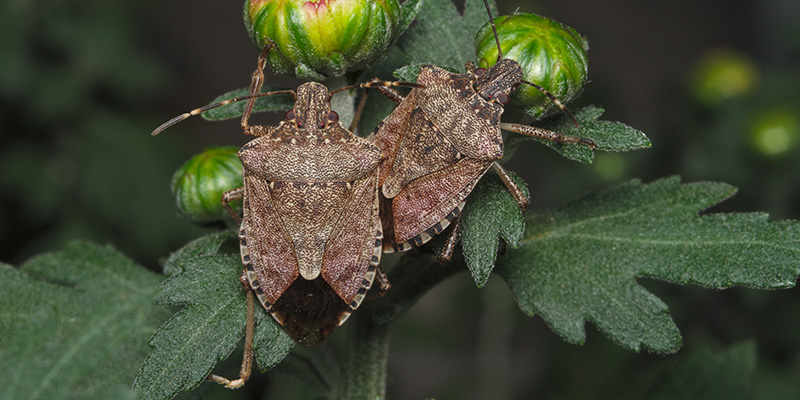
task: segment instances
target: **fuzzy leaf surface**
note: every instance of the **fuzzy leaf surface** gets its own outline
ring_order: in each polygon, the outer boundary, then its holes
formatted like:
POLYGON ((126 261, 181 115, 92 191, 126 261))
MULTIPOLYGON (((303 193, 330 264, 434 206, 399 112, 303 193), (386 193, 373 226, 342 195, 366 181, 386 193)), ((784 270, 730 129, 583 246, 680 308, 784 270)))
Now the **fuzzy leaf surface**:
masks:
MULTIPOLYGON (((290 94, 277 94, 258 98, 255 103, 253 108, 252 113, 265 112, 285 111, 293 108, 294 104, 294 100, 290 94)), ((205 120, 216 121, 241 117, 247 104, 247 100, 243 100, 203 112, 201 115, 205 120)), ((246 96, 250 94, 250 88, 241 88, 223 94, 214 99, 209 104, 217 103, 237 97, 246 96)), ((261 91, 261 93, 278 90, 283 90, 286 88, 279 88, 264 86, 261 91)))
MULTIPOLYGON (((245 293, 239 281, 242 266, 237 254, 203 255, 188 259, 181 264, 183 272, 168 279, 162 285, 162 292, 156 303, 160 305, 186 305, 154 334, 150 341, 152 351, 145 361, 134 384, 145 399, 169 399, 181 390, 191 390, 203 382, 214 366, 232 352, 244 334, 246 319, 246 302, 245 293)), ((255 340, 261 352, 268 352, 271 356, 260 355, 257 360, 269 360, 270 365, 259 364, 264 369, 269 368, 282 359, 294 344, 284 333, 274 334, 272 318, 260 318, 255 340)), ((264 314, 259 307, 257 312, 264 314)))
MULTIPOLYGON (((408 64, 416 64, 435 65, 457 71, 464 71, 465 61, 475 60, 474 49, 474 38, 479 28, 489 20, 482 0, 469 0, 465 2, 464 15, 460 14, 453 3, 449 0, 425 0, 417 16, 417 25, 407 31, 397 43, 399 50, 404 54, 408 64)), ((492 9, 496 13, 494 2, 490 2, 492 9)))
POLYGON ((423 0, 408 0, 403 2, 400 6, 401 15, 401 19, 398 25, 398 31, 402 33, 407 30, 416 17, 422 5, 423 0))
POLYGON ((632 350, 646 349, 658 353, 672 353, 681 346, 681 337, 663 302, 637 283, 637 278, 652 278, 679 284, 691 284, 720 289, 736 286, 766 289, 788 288, 794 285, 800 270, 800 224, 795 221, 770 222, 766 213, 753 213, 697 215, 702 211, 733 195, 736 188, 720 183, 681 184, 677 176, 645 184, 635 181, 586 196, 556 211, 542 211, 528 214, 526 232, 519 249, 510 251, 498 260, 496 270, 508 283, 519 306, 529 315, 539 314, 551 328, 569 342, 582 344, 585 340, 585 322, 590 322, 619 345, 632 350))
POLYGON ((193 258, 205 255, 210 255, 217 254, 225 241, 234 238, 236 234, 232 231, 223 231, 206 235, 192 241, 185 245, 180 249, 172 253, 164 263, 164 274, 168 276, 172 276, 182 271, 181 263, 193 258))
MULTIPOLYGON (((556 116, 533 123, 533 126, 562 134, 566 136, 572 136, 592 139, 596 145, 595 150, 610 151, 628 151, 651 147, 651 142, 643 132, 619 122, 598 120, 605 110, 601 108, 589 106, 579 110, 574 114, 579 123, 579 127, 575 127, 571 120, 565 115, 556 116)), ((534 140, 542 143, 554 150, 566 158, 590 164, 594 158, 594 153, 588 146, 580 144, 562 144, 518 134, 513 132, 506 141, 510 148, 516 146, 515 141, 534 140)))
MULTIPOLYGON (((500 238, 511 247, 517 247, 523 236, 525 224, 520 208, 498 175, 490 170, 481 180, 470 195, 462 215, 461 227, 459 232, 465 261, 477 285, 481 287, 485 284, 494 266, 500 243, 500 238)), ((512 173, 514 179, 527 198, 530 196, 524 181, 512 173)))
POLYGON ((130 386, 139 365, 147 353, 146 340, 168 316, 170 312, 152 306, 161 277, 138 265, 110 246, 100 246, 87 242, 71 242, 61 251, 37 256, 18 268, 0 264, 0 347, 0 399, 133 399, 138 398, 130 386))

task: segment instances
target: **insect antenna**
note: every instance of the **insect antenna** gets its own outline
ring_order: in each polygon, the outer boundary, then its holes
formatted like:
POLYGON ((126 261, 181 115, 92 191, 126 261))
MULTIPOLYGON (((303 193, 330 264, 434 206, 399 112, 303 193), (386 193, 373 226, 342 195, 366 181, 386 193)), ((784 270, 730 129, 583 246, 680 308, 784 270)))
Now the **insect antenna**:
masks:
POLYGON ((295 91, 290 89, 280 90, 250 95, 236 97, 216 103, 206 105, 195 109, 177 116, 164 123, 155 129, 151 134, 154 136, 168 128, 192 116, 197 115, 209 110, 223 106, 240 101, 256 98, 279 94, 291 94, 295 97, 295 91))
POLYGON ((366 88, 389 87, 405 87, 424 88, 424 85, 419 84, 410 82, 396 81, 384 81, 377 79, 373 79, 373 80, 366 82, 358 84, 342 87, 338 89, 331 91, 329 95, 329 99, 336 93, 343 91, 352 89, 357 88, 366 88))
POLYGON ((525 80, 521 80, 522 83, 526 84, 535 88, 545 95, 548 99, 558 106, 561 110, 563 112, 570 118, 572 122, 575 127, 580 127, 579 123, 575 117, 567 107, 558 99, 551 93, 547 90, 540 86, 534 83, 525 80))
POLYGON ((497 45, 498 52, 498 56, 497 61, 503 59, 502 51, 500 43, 499 38, 492 13, 490 7, 488 0, 484 0, 485 7, 489 16, 489 20, 493 31, 495 40, 497 45))

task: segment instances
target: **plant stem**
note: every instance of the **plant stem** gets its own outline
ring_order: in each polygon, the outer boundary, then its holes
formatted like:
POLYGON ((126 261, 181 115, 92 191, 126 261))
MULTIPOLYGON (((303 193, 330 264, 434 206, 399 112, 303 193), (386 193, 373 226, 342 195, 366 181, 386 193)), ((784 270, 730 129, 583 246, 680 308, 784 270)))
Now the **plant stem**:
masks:
POLYGON ((371 319, 371 313, 356 313, 348 329, 348 344, 346 366, 346 380, 345 399, 381 399, 385 397, 386 368, 387 367, 389 334, 389 323, 377 324, 371 319))
POLYGON ((452 262, 445 265, 436 263, 430 256, 415 253, 403 257, 388 275, 393 288, 383 297, 367 302, 352 316, 348 330, 347 358, 345 368, 345 377, 346 387, 341 399, 381 399, 385 397, 390 325, 396 317, 403 313, 430 289, 456 272, 466 270, 462 261, 452 262))

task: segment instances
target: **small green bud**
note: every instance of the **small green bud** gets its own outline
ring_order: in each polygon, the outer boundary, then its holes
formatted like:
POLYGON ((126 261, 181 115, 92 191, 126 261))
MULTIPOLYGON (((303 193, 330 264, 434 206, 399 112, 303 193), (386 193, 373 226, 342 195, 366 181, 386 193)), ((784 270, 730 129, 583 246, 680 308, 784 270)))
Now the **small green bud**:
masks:
POLYGON ((321 80, 331 77, 342 76, 345 72, 363 69, 385 57, 387 49, 398 35, 401 12, 397 0, 246 0, 244 7, 244 22, 251 37, 259 48, 264 48, 270 39, 276 42, 278 47, 268 54, 269 64, 276 74, 297 76, 302 79, 321 80))
POLYGON ((781 106, 757 113, 750 125, 749 134, 751 149, 763 156, 767 158, 779 158, 795 152, 800 144, 800 119, 797 107, 787 106, 781 106))
MULTIPOLYGON (((522 68, 525 80, 536 84, 547 90, 563 103, 566 104, 578 95, 587 81, 588 73, 588 43, 576 30, 551 19, 530 13, 520 13, 509 16, 502 16, 494 19, 504 58, 515 60, 522 68)), ((527 113, 539 119, 560 109, 536 88, 523 84, 516 89, 511 101, 525 109, 527 113)), ((476 56, 479 67, 487 68, 497 63, 498 51, 491 25, 487 22, 477 34, 475 40, 476 56)))
POLYGON ((223 219, 227 214, 221 203, 222 193, 243 186, 242 173, 242 165, 237 156, 238 148, 230 146, 207 149, 191 158, 178 169, 173 176, 171 184, 171 189, 176 198, 176 204, 181 213, 190 220, 197 223, 209 223, 223 219))
POLYGON ((702 105, 711 108, 716 107, 729 100, 743 97, 751 93, 758 83, 758 69, 753 61, 747 56, 737 51, 729 49, 718 49, 706 53, 693 67, 690 74, 690 91, 693 98, 702 105))

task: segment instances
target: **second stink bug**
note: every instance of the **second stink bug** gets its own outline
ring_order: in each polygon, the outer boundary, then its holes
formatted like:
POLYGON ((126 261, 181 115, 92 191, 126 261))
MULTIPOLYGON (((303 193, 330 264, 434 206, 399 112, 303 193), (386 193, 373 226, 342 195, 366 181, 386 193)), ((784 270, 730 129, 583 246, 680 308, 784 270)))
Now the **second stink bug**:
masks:
MULTIPOLYGON (((384 252, 404 251, 423 244, 452 224, 456 225, 441 257, 444 261, 450 257, 456 238, 458 220, 467 198, 481 177, 491 168, 496 171, 523 211, 527 206, 527 199, 498 161, 503 155, 503 141, 501 129, 561 144, 573 144, 594 149, 596 144, 590 139, 569 136, 528 125, 501 122, 500 118, 514 91, 523 83, 534 88, 546 96, 577 123, 563 104, 545 88, 523 80, 523 72, 518 62, 503 57, 499 39, 494 32, 498 62, 489 68, 476 68, 470 61, 466 65, 467 73, 457 74, 436 66, 422 66, 416 83, 422 88, 416 88, 404 97, 384 87, 380 90, 400 104, 376 129, 375 142, 382 150, 385 158, 381 166, 380 179, 383 195, 392 202, 385 208, 384 215, 386 238, 384 252)), ((493 21, 488 3, 484 0, 489 19, 493 21)))

